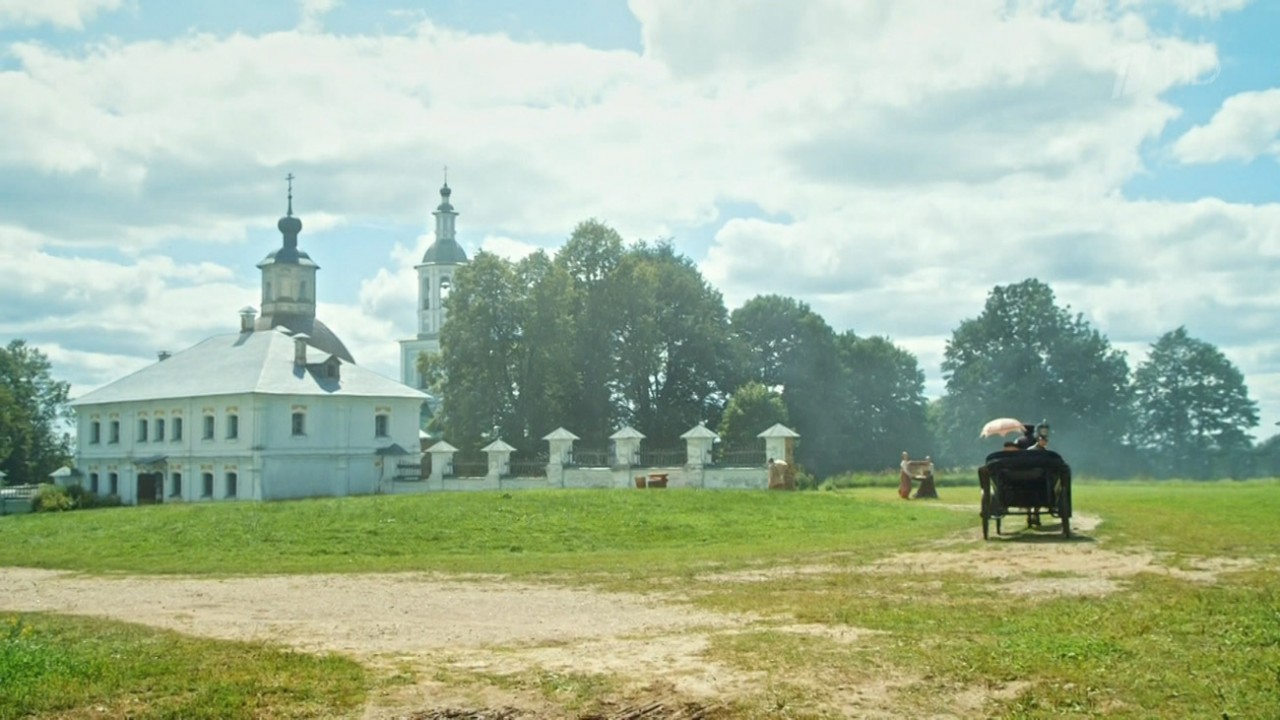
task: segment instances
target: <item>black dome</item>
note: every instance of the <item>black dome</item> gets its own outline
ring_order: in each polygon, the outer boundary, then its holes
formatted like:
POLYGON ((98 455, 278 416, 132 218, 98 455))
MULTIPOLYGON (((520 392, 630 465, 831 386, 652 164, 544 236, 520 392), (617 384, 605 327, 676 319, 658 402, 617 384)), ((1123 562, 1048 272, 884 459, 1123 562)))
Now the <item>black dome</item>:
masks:
POLYGON ((290 215, 280 218, 277 224, 278 229, 282 234, 289 235, 297 235, 302 230, 302 224, 299 218, 290 215))
POLYGON ((464 264, 469 262, 465 252, 456 240, 449 239, 435 241, 424 254, 422 264, 464 264))

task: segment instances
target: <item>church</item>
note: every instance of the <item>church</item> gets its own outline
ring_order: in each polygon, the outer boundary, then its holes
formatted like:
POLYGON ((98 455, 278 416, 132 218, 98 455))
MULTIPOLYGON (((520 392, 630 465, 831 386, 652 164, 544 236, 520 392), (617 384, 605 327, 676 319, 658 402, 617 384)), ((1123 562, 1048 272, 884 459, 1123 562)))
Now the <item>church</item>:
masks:
MULTIPOLYGON (((287 213, 277 223, 283 243, 256 266, 261 270, 261 315, 250 306, 239 311, 239 331, 213 336, 184 351, 160 354, 157 362, 72 401, 77 430, 76 461, 79 483, 95 493, 117 495, 125 505, 176 501, 261 500, 374 493, 389 487, 404 456, 418 457, 420 414, 428 395, 413 387, 360 367, 340 338, 316 317, 317 265, 297 244, 303 223, 293 215, 291 177, 287 213)), ((438 349, 439 324, 444 321, 440 301, 447 290, 451 269, 467 258, 452 239, 453 216, 445 186, 437 216, 437 240, 419 270, 424 289, 419 338, 404 344, 438 349)))

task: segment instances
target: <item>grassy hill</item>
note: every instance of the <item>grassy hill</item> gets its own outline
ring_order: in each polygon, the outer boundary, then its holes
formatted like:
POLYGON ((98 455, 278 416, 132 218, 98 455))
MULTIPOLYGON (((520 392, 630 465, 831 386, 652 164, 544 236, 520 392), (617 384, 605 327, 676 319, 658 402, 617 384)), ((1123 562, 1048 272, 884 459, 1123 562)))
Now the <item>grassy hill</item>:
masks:
MULTIPOLYGON (((1076 514, 1091 520, 1074 540, 1026 530, 988 544, 979 539, 976 488, 943 487, 941 501, 899 501, 888 487, 827 492, 547 491, 390 496, 286 502, 170 505, 0 517, 0 565, 106 572, 230 575, 421 571, 498 574, 523 580, 636 592, 682 592, 689 607, 758 616, 751 626, 710 636, 705 659, 770 678, 759 691, 728 700, 713 717, 839 717, 849 712, 849 689, 880 685, 900 716, 1005 717, 1272 717, 1280 706, 1280 514, 1280 482, 1268 481, 1201 483, 1079 483, 1075 493, 1076 514), (949 703, 962 691, 979 693, 979 712, 949 703), (1096 592, 1056 592, 1055 587, 1094 582, 1096 592), (853 643, 833 640, 843 630, 869 633, 853 643), (797 622, 832 634, 786 632, 797 622), (1127 570, 1116 568, 1124 558, 1141 558, 1127 570)), ((267 646, 198 639, 102 620, 0 611, 0 717, 357 717, 368 693, 390 681, 386 675, 339 656, 308 656, 267 646)), ((607 702, 620 679, 584 675, 564 718, 607 702)), ((540 688, 564 685, 565 678, 469 676, 439 670, 451 682, 540 688)))

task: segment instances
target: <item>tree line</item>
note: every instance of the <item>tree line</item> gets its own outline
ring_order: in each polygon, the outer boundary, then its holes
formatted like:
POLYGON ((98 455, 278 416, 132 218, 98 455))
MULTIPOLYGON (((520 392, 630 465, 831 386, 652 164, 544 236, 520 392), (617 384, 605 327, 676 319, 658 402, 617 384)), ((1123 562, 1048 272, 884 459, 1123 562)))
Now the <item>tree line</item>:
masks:
POLYGON ((1274 471, 1277 449, 1274 438, 1255 450, 1248 434, 1259 422, 1240 371, 1212 344, 1192 337, 1181 327, 1163 334, 1137 369, 1081 316, 1058 304, 1050 286, 1036 279, 993 288, 979 316, 961 322, 947 343, 942 369, 947 393, 931 404, 924 395, 924 375, 915 356, 886 338, 836 331, 804 302, 776 295, 758 295, 731 312, 690 260, 666 242, 628 244, 609 226, 592 219, 579 224, 554 259, 541 250, 515 262, 481 251, 454 275, 439 355, 419 358, 419 368, 441 403, 429 427, 469 451, 498 436, 530 456, 546 450, 542 437, 562 425, 581 437, 580 446, 603 447, 612 431, 630 424, 656 444, 671 442, 700 421, 719 432, 725 447, 744 447, 774 421, 798 431, 797 461, 816 477, 890 467, 903 449, 948 466, 972 465, 991 448, 977 441, 978 430, 992 417, 1009 416, 1052 424, 1054 445, 1082 472, 1106 476, 1232 476, 1274 471))
MULTIPOLYGON (((800 433, 795 460, 815 477, 892 467, 903 449, 949 467, 973 466, 997 441, 978 442, 978 431, 988 419, 1006 416, 1052 424, 1052 443, 1080 472, 1103 476, 1212 477, 1280 474, 1280 434, 1254 448, 1249 432, 1258 426, 1258 413, 1240 372, 1216 347, 1176 327, 1158 338, 1137 368, 1080 314, 1058 304, 1050 286, 1036 279, 992 288, 979 315, 961 322, 946 344, 942 369, 946 394, 929 403, 918 359, 888 338, 836 331, 806 304, 790 297, 760 294, 729 312, 721 295, 670 242, 625 244, 616 231, 596 219, 580 223, 553 259, 541 250, 515 262, 482 251, 454 274, 439 355, 420 355, 417 366, 440 403, 428 427, 466 452, 499 437, 530 457, 546 451, 544 436, 562 425, 581 437, 578 447, 604 449, 611 433, 628 424, 656 445, 680 449, 679 436, 700 422, 719 432, 722 448, 758 447, 757 433, 779 421, 800 433)), ((0 467, 10 484, 42 481, 70 459, 68 384, 54 379, 46 356, 16 339, 0 350, 0 467)))

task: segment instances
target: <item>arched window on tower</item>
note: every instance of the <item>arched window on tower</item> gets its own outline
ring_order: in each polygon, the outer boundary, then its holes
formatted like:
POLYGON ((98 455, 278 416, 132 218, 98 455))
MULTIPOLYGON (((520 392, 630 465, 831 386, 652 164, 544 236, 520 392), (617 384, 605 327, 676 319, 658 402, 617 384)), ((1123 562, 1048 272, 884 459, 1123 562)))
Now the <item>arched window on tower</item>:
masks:
POLYGON ((307 281, 300 281, 299 288, 299 294, 298 299, 302 300, 306 300, 308 296, 307 293, 307 281))
POLYGON ((424 280, 422 286, 421 294, 422 300, 422 308, 428 311, 431 307, 430 284, 429 280, 424 280))
POLYGON ((264 283, 264 299, 268 301, 273 300, 272 293, 272 288, 271 283, 268 279, 264 283))
POLYGON ((440 282, 440 295, 442 303, 449 295, 451 285, 449 276, 444 276, 440 282))

